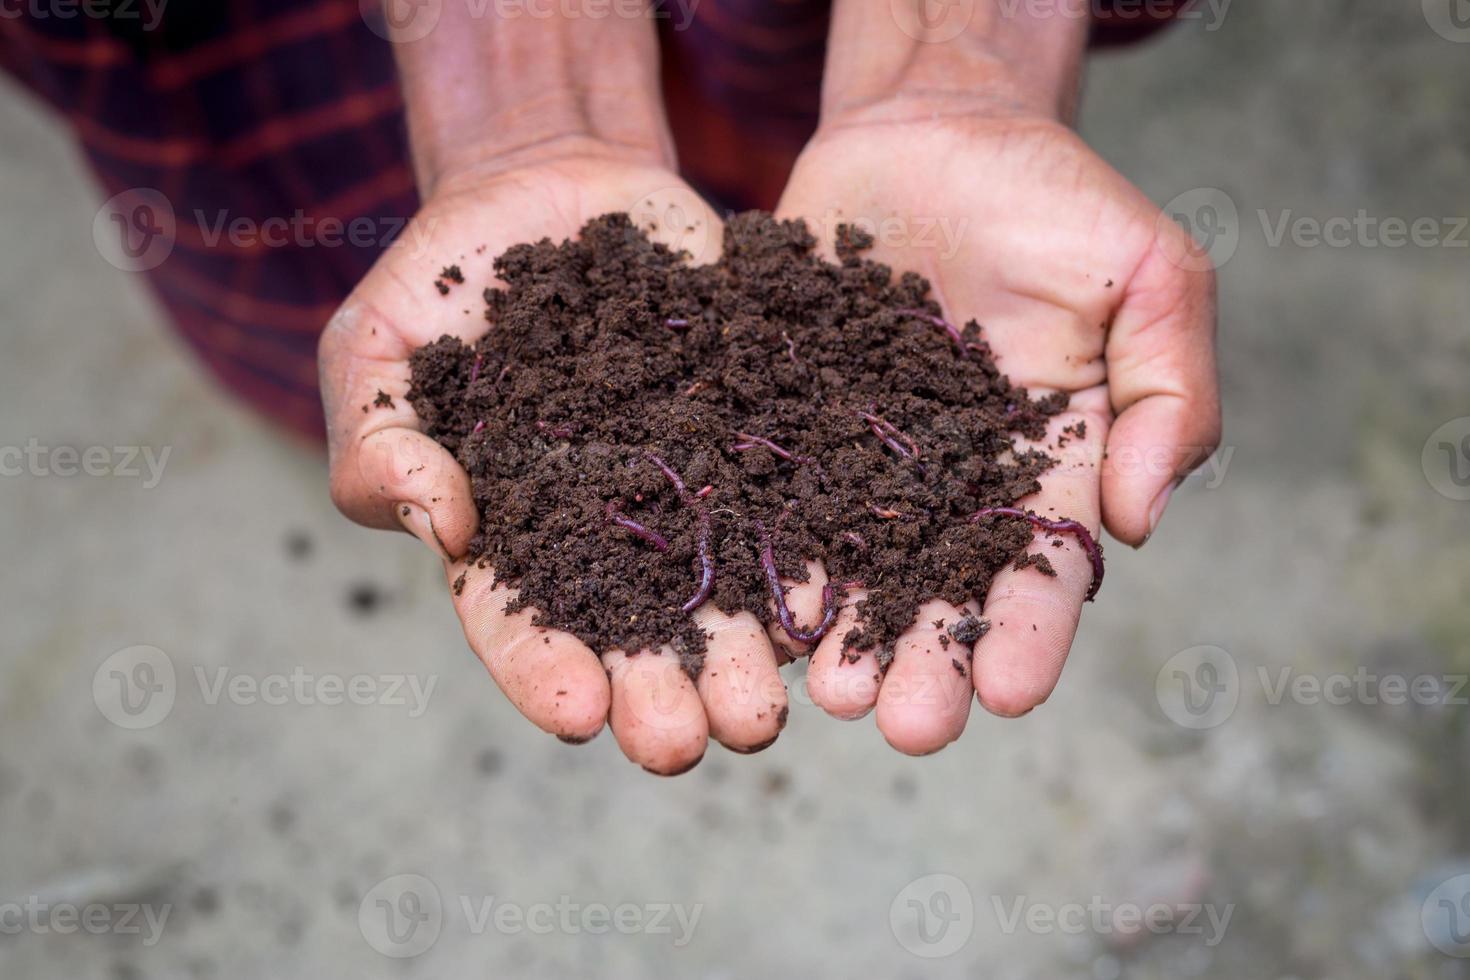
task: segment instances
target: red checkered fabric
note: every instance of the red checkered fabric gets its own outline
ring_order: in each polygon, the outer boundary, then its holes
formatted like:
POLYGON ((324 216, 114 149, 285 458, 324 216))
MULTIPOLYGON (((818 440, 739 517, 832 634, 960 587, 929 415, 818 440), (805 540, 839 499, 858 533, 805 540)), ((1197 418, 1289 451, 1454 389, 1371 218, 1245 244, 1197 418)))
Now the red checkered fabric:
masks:
MULTIPOLYGON (((113 0, 105 5, 30 4, 0 8, 0 63, 67 119, 107 197, 124 194, 117 230, 135 252, 153 243, 163 220, 148 203, 162 201, 172 210, 171 251, 147 271, 148 280, 185 338, 223 385, 272 418, 315 440, 324 434, 315 364, 316 338, 329 316, 417 207, 390 47, 366 24, 358 0, 216 0, 179 3, 113 0), (242 218, 249 234, 230 233, 242 218)), ((702 0, 685 31, 664 20, 666 95, 686 177, 724 207, 771 207, 799 148, 815 126, 829 10, 813 0, 702 0)), ((1100 41, 1140 35, 1162 18, 1099 19, 1100 41)))

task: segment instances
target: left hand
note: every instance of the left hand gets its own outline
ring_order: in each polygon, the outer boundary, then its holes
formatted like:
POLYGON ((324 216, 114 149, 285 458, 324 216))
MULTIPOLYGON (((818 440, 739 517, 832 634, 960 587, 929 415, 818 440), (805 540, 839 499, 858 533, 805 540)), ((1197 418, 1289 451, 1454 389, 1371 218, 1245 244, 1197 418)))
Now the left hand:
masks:
MULTIPOLYGON (((1017 504, 1046 516, 1076 518, 1096 533, 1100 520, 1118 540, 1138 547, 1149 539, 1178 480, 1213 450, 1221 432, 1213 342, 1215 311, 1213 274, 1183 231, 1054 117, 962 101, 911 99, 872 102, 828 116, 798 162, 777 213, 806 219, 830 250, 837 223, 856 222, 878 238, 869 258, 927 276, 947 317, 958 326, 973 318, 981 324, 1002 371, 1037 395, 1059 390, 1070 394, 1070 408, 1053 419, 1043 446, 1062 461, 1042 478, 1043 490, 1017 504), (1085 437, 1059 442, 1063 428, 1085 423, 1085 437)), ((1069 537, 1065 549, 1044 548, 1059 575, 1007 569, 998 574, 982 609, 992 628, 977 644, 970 677, 960 676, 931 622, 964 614, 943 602, 930 602, 896 646, 895 658, 879 685, 873 652, 848 665, 841 655, 842 638, 856 620, 850 606, 813 655, 807 679, 813 700, 837 717, 856 718, 876 706, 878 726, 892 746, 912 754, 932 752, 958 737, 966 722, 973 688, 985 708, 1006 718, 1024 715, 1051 695, 1068 654, 1093 572, 1083 550, 1069 537)), ((811 585, 793 591, 792 608, 816 606, 811 585)))

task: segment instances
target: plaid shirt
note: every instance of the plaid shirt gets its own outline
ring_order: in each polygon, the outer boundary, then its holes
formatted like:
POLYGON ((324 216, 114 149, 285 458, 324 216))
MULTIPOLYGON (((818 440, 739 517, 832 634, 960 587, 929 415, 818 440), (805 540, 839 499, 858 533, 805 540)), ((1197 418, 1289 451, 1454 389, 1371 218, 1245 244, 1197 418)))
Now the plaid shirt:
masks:
MULTIPOLYGON (((0 2, 0 63, 67 119, 106 195, 117 199, 95 227, 100 248, 122 266, 142 270, 186 340, 227 388, 288 428, 319 441, 324 433, 315 362, 316 337, 335 309, 417 207, 391 50, 363 16, 361 0, 93 0, 74 5, 0 2)), ((684 31, 663 22, 666 100, 686 178, 722 204, 737 208, 772 206, 798 150, 815 127, 828 17, 826 4, 809 0, 702 0, 684 31)), ((1100 44, 1137 36, 1161 25, 1163 15, 1122 19, 1102 16, 1095 26, 1100 44)))

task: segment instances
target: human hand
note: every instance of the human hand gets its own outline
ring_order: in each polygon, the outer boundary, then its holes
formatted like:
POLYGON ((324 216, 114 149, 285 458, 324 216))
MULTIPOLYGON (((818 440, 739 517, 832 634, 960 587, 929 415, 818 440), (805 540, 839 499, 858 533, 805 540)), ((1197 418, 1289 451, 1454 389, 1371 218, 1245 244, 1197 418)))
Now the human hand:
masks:
POLYGON ((513 704, 533 723, 568 742, 588 741, 608 722, 627 757, 656 773, 679 773, 699 761, 711 736, 737 751, 753 751, 774 740, 785 720, 786 695, 769 641, 753 614, 725 616, 708 604, 693 614, 710 636, 705 670, 696 685, 684 674, 671 650, 614 652, 600 658, 570 634, 532 625, 533 611, 506 612, 514 589, 493 584, 494 573, 464 560, 479 523, 468 476, 449 452, 422 432, 407 399, 411 352, 447 333, 469 342, 486 331, 480 287, 494 284, 493 259, 515 243, 574 238, 586 220, 613 211, 656 219, 651 236, 706 262, 718 258, 720 221, 673 172, 671 146, 658 102, 656 40, 649 20, 476 19, 447 4, 433 35, 397 46, 424 205, 411 224, 343 304, 322 336, 319 368, 328 424, 332 497, 347 517, 374 528, 407 528, 440 555, 469 644, 513 704), (467 282, 442 295, 433 285, 443 267, 458 263, 467 282))
MULTIPOLYGON (((1069 517, 1137 547, 1149 539, 1178 481, 1213 450, 1221 431, 1213 345, 1215 313, 1213 275, 1186 234, 1090 149, 1062 120, 1074 97, 1064 78, 1038 79, 1035 65, 1054 64, 1062 77, 1070 71, 1055 49, 1028 60, 1025 74, 1008 67, 1026 40, 947 53, 937 64, 930 49, 887 63, 871 54, 882 45, 878 16, 847 22, 839 5, 821 127, 800 158, 781 202, 780 216, 805 218, 830 247, 837 223, 856 222, 878 237, 870 258, 925 275, 951 322, 979 321, 1002 371, 1034 393, 1068 392, 1070 409, 1053 418, 1042 447, 1061 462, 1041 478, 1042 490, 1018 505, 1050 518, 1069 517), (862 34, 863 64, 842 64, 844 30, 862 34), (940 80, 963 77, 957 59, 976 68, 964 86, 946 90, 940 80)), ((897 645, 893 662, 879 683, 873 650, 849 664, 842 655, 843 636, 855 625, 855 592, 833 630, 818 644, 808 669, 811 699, 836 716, 853 719, 876 707, 878 727, 895 748, 916 754, 934 751, 960 736, 974 689, 985 708, 1007 717, 1023 715, 1051 695, 1070 648, 1094 571, 1082 549, 1071 539, 1064 550, 1046 549, 1058 577, 1007 568, 998 575, 982 607, 991 628, 977 644, 969 678, 955 671, 932 623, 971 613, 931 601, 897 645)), ((811 615, 820 573, 791 597, 811 615)))

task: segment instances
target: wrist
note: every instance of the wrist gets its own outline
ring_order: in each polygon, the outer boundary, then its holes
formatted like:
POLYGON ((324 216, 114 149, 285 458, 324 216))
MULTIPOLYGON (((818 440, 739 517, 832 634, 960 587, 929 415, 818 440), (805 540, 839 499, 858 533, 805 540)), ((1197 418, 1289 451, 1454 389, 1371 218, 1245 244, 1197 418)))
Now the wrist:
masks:
POLYGON ((1038 117, 1070 124, 1075 112, 1090 24, 1085 5, 1074 11, 1068 4, 1039 5, 1003 0, 952 0, 935 15, 935 0, 835 0, 823 99, 823 124, 860 117, 915 120, 953 112, 1011 117, 1038 117))
POLYGON ((445 2, 435 28, 417 39, 395 41, 414 167, 424 197, 451 176, 509 170, 568 156, 615 157, 672 167, 673 153, 662 106, 656 34, 650 17, 628 17, 599 20, 497 15, 493 6, 477 12, 473 4, 445 2))

